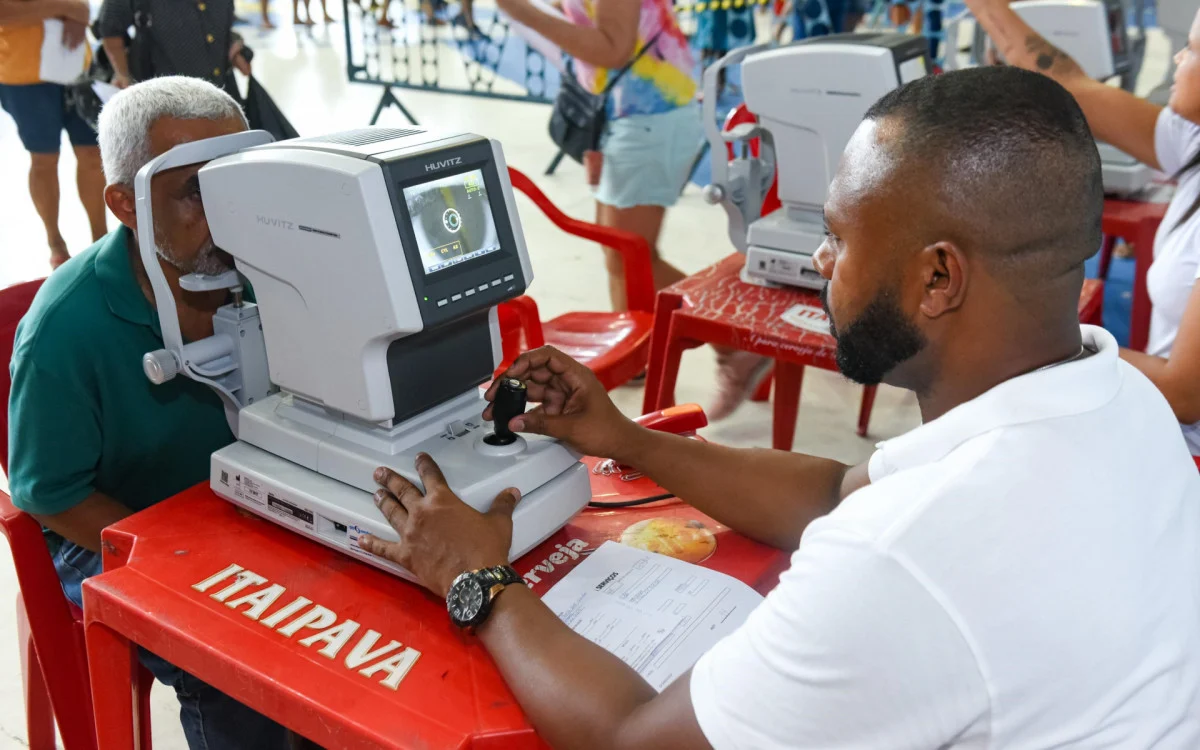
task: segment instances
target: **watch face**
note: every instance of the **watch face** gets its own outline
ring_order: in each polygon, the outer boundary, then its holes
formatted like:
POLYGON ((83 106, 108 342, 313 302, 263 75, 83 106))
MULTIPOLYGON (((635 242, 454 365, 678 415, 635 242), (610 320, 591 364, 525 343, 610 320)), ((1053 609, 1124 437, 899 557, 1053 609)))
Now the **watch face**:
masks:
POLYGON ((474 576, 468 576, 457 583, 450 591, 447 604, 451 618, 457 623, 470 623, 478 616, 484 604, 485 594, 481 582, 474 576))

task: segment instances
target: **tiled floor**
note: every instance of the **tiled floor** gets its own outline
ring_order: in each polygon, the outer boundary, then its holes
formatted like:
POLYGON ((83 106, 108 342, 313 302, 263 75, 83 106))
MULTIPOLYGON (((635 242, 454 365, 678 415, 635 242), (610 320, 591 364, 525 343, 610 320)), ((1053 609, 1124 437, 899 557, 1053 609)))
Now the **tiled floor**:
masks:
MULTIPOLYGON (((267 35, 251 30, 247 39, 256 49, 255 72, 302 134, 312 135, 366 124, 377 100, 379 89, 346 83, 340 26, 296 31, 289 24, 267 35)), ((568 162, 551 179, 540 175, 553 153, 544 125, 550 111, 544 106, 435 94, 402 92, 400 96, 425 127, 466 130, 501 140, 510 165, 534 176, 553 201, 570 214, 586 218, 593 212, 580 168, 568 162)), ((872 418, 871 439, 859 439, 853 431, 861 390, 834 374, 818 371, 805 378, 795 449, 854 462, 867 458, 874 440, 900 434, 918 423, 915 401, 908 393, 882 387, 872 418)), ((547 318, 569 310, 605 309, 607 304, 602 257, 597 248, 562 236, 529 202, 518 199, 536 278, 530 290, 547 318)), ((46 274, 48 255, 41 226, 26 192, 25 177, 28 161, 9 118, 0 117, 0 286, 46 274)), ((691 186, 678 206, 669 213, 662 241, 663 255, 687 272, 694 272, 730 253, 723 212, 702 202, 698 190, 691 186)), ((0 749, 26 746, 14 616, 0 616, 0 673, 9 676, 0 681, 0 749)), ((729 419, 704 431, 709 439, 739 446, 770 445, 770 405, 749 403, 729 419)), ((61 228, 74 251, 88 245, 86 219, 74 195, 74 160, 66 149, 60 167, 63 189, 61 228)), ((706 403, 713 388, 713 358, 706 348, 686 354, 677 392, 679 401, 706 403)), ((177 723, 175 697, 159 687, 154 693, 154 745, 162 750, 186 747, 177 723)), ((1143 79, 1147 87, 1159 82, 1165 62, 1165 42, 1155 35, 1143 79)), ((5 552, 0 552, 0 601, 12 601, 18 590, 5 552)), ((612 394, 622 409, 633 415, 640 409, 642 389, 628 386, 612 394)), ((380 124, 404 122, 396 109, 385 114, 380 124)))

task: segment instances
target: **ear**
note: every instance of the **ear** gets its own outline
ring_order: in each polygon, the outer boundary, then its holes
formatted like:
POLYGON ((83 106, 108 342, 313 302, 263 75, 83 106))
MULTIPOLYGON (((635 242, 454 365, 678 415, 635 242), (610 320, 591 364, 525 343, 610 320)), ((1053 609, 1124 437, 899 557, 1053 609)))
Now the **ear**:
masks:
POLYGON ((104 200, 109 209, 118 220, 124 225, 135 231, 137 230, 136 202, 133 188, 122 185, 109 184, 104 191, 104 200))
POLYGON ((959 308, 963 303, 969 278, 969 269, 966 256, 957 246, 949 242, 939 242, 923 249, 919 254, 919 259, 924 289, 920 310, 926 317, 935 318, 959 308))

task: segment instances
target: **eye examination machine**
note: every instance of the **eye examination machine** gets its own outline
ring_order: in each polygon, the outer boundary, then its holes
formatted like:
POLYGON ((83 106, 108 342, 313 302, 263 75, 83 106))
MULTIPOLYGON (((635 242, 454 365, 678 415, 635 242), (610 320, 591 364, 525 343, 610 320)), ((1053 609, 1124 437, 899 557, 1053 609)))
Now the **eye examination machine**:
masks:
MULTIPOLYGON (((1103 81, 1119 76, 1132 87, 1139 69, 1144 45, 1144 38, 1132 38, 1126 24, 1126 10, 1122 0, 1018 0, 1009 6, 1037 33, 1074 59, 1088 76, 1103 81)), ((1105 193, 1129 196, 1146 188, 1153 179, 1154 171, 1129 155, 1105 143, 1097 142, 1101 158, 1105 193)), ((990 43, 980 25, 976 24, 970 55, 973 64, 985 63, 990 43)), ((964 13, 947 24, 947 38, 956 39, 958 24, 969 15, 964 13)), ((957 55, 951 54, 946 57, 947 70, 957 67, 957 55)), ((1135 36, 1143 33, 1135 28, 1135 36)))
POLYGON ((360 551, 356 540, 364 533, 397 538, 373 504, 375 468, 387 465, 420 486, 413 467, 416 454, 426 452, 440 465, 451 488, 469 505, 484 511, 504 488, 517 487, 524 495, 514 514, 513 559, 567 523, 591 498, 588 474, 578 456, 552 439, 509 433, 506 421, 526 408, 521 383, 504 382, 493 425, 482 422, 482 390, 501 360, 496 305, 524 293, 533 276, 500 144, 476 135, 368 128, 276 143, 258 130, 179 146, 145 165, 136 181, 139 226, 153 227, 149 186, 155 172, 205 161, 198 176, 213 243, 234 257, 236 269, 217 276, 186 275, 180 282, 187 290, 231 289, 234 301, 214 315, 214 336, 199 341, 183 342, 174 301, 158 263, 151 232, 142 233, 141 255, 153 285, 165 349, 147 353, 142 364, 152 383, 186 376, 212 387, 221 397, 237 442, 212 454, 211 487, 217 494, 258 515, 409 579, 408 571, 360 551))
POLYGON ((871 105, 890 90, 930 73, 928 41, 920 37, 893 33, 857 33, 812 38, 781 47, 762 45, 735 50, 707 69, 704 75, 704 123, 712 154, 712 182, 703 190, 706 201, 723 206, 728 218, 729 237, 736 248, 747 256, 743 276, 748 281, 769 282, 818 289, 825 283, 812 265, 812 256, 824 241, 823 208, 828 188, 847 143, 871 105), (718 77, 722 69, 740 63, 746 106, 759 120, 722 131, 717 124, 718 77), (762 217, 763 200, 777 175, 781 208, 762 217), (757 138, 757 155, 749 146, 757 138), (729 147, 734 149, 734 158, 726 158, 729 147))

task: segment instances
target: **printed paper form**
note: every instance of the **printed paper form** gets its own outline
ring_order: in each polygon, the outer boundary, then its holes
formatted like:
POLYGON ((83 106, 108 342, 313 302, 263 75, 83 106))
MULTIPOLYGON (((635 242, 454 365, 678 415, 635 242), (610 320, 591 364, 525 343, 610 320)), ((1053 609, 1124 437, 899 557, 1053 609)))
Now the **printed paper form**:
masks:
POLYGON ((748 586, 724 574, 664 556, 608 541, 572 570, 544 596, 543 601, 574 630, 622 659, 659 691, 690 669, 704 652, 742 624, 763 597, 748 586))
POLYGON ((67 84, 74 82, 86 69, 89 49, 86 39, 73 49, 68 49, 62 41, 64 23, 61 18, 48 18, 43 21, 44 30, 39 72, 39 79, 44 82, 67 84))

